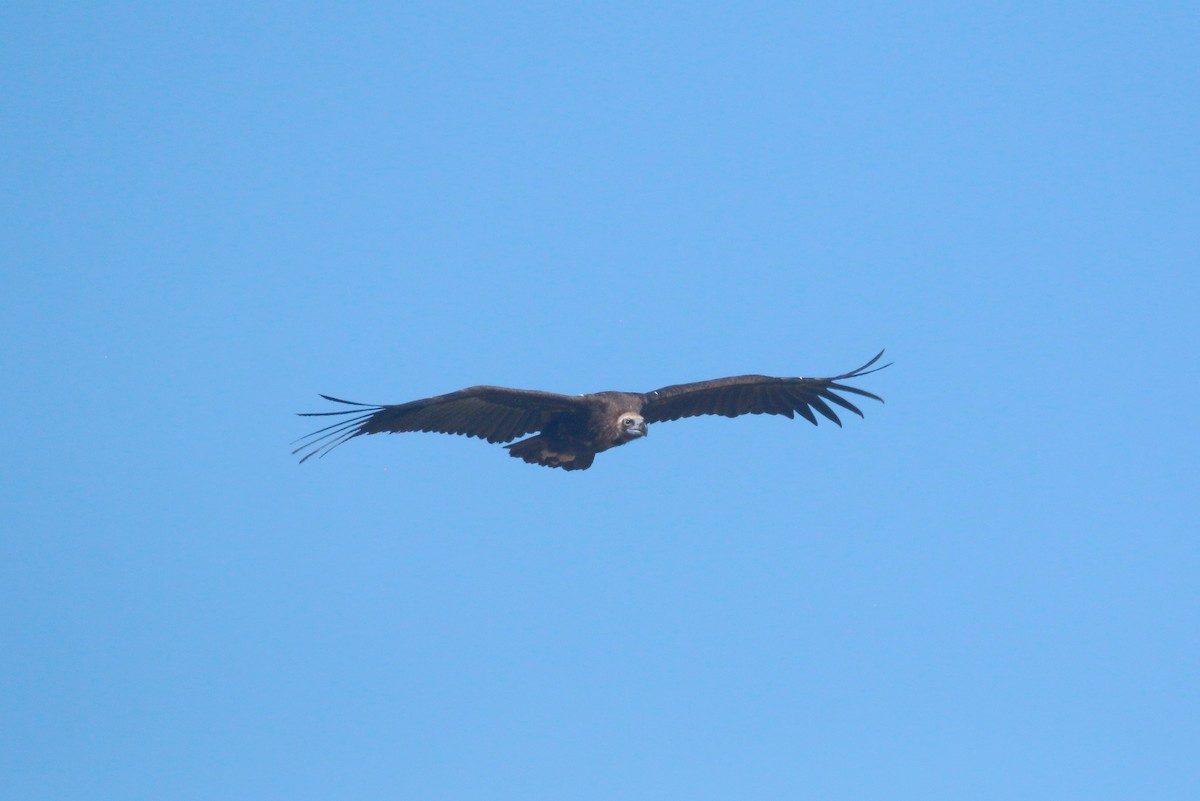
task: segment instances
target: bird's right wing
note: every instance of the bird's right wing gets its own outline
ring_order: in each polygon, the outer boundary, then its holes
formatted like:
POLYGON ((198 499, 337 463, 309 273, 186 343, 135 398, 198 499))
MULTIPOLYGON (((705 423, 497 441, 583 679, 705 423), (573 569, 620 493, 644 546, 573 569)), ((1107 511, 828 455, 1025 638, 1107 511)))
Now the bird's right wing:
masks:
POLYGON ((301 414, 301 416, 332 416, 353 415, 294 441, 300 444, 292 454, 304 452, 301 463, 315 455, 323 455, 349 439, 363 434, 424 431, 478 437, 492 443, 505 442, 542 429, 548 419, 556 414, 577 411, 584 405, 580 398, 533 390, 523 390, 489 386, 478 386, 447 394, 396 405, 378 405, 363 404, 323 395, 327 400, 356 407, 350 410, 301 414))

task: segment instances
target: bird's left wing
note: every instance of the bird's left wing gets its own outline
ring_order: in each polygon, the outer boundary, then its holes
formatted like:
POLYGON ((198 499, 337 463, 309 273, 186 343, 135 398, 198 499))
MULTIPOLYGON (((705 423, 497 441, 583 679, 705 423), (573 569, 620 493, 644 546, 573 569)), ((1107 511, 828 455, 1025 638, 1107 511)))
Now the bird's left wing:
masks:
POLYGON ((701 415, 718 415, 733 417, 745 414, 778 414, 793 418, 797 412, 815 425, 817 421, 814 410, 840 426, 841 422, 830 403, 862 416, 862 411, 836 392, 848 393, 882 401, 877 395, 864 390, 838 383, 872 373, 890 365, 869 369, 884 355, 883 350, 865 365, 848 373, 828 378, 787 378, 756 375, 737 376, 693 383, 669 386, 643 395, 642 415, 648 424, 701 415))
POLYGON ((487 386, 478 386, 447 394, 396 405, 377 405, 363 404, 323 395, 325 399, 359 408, 342 411, 305 413, 300 416, 351 416, 296 440, 300 444, 292 454, 303 452, 301 463, 315 455, 323 455, 347 440, 363 434, 425 431, 478 437, 493 443, 505 442, 542 429, 548 418, 554 414, 578 410, 583 403, 576 397, 540 391, 487 386))

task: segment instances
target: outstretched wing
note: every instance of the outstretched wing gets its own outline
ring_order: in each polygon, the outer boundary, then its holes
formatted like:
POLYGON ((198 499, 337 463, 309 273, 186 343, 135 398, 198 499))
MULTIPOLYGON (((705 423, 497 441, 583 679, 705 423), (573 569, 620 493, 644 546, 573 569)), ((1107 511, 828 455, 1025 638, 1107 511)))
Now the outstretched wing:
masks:
POLYGON ((425 431, 478 437, 492 443, 505 442, 542 429, 548 419, 556 414, 577 410, 582 404, 578 398, 546 392, 487 386, 478 386, 447 394, 396 405, 374 405, 357 403, 323 395, 326 400, 357 407, 351 410, 301 414, 301 416, 332 416, 353 415, 294 441, 301 444, 291 453, 304 452, 301 463, 315 455, 323 455, 349 439, 363 434, 425 431))
POLYGON ((868 369, 884 355, 882 351, 870 361, 854 371, 828 378, 786 378, 755 375, 738 376, 693 383, 669 386, 643 395, 642 415, 648 424, 701 415, 718 415, 734 417, 746 414, 778 414, 793 418, 796 412, 814 424, 818 422, 814 410, 840 426, 841 422, 830 403, 862 416, 862 411, 836 392, 848 393, 882 401, 880 397, 864 390, 838 383, 844 380, 861 377, 891 365, 868 369))

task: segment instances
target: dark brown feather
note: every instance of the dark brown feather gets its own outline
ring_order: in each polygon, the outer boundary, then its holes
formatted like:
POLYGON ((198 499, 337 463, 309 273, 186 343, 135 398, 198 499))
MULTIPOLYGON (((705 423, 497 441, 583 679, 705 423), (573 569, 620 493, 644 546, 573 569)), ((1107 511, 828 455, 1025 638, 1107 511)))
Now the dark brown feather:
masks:
POLYGON ((323 395, 324 399, 360 408, 335 412, 306 413, 301 416, 350 416, 295 441, 301 443, 292 453, 305 452, 301 462, 315 455, 323 455, 347 440, 363 434, 425 431, 478 437, 492 443, 505 442, 542 429, 548 417, 565 412, 578 411, 583 405, 581 398, 538 391, 486 386, 478 386, 447 394, 396 405, 377 405, 363 404, 323 395))
POLYGON ((813 410, 840 426, 841 422, 830 403, 862 416, 861 410, 835 392, 854 394, 883 402, 881 398, 867 391, 837 383, 843 380, 855 378, 877 371, 888 365, 870 369, 882 356, 882 351, 870 361, 854 371, 828 378, 785 378, 756 375, 738 376, 665 387, 643 395, 642 414, 648 424, 701 415, 718 415, 734 417, 746 414, 776 414, 791 417, 797 412, 814 424, 818 422, 813 410))

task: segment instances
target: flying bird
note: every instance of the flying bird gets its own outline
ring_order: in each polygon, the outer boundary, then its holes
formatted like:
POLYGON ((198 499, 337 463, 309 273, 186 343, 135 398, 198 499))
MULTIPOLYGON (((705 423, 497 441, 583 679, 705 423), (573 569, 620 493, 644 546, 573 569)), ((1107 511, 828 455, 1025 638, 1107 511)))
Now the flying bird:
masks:
POLYGON ((838 382, 858 378, 891 365, 871 368, 883 355, 882 351, 860 368, 831 378, 777 377, 745 375, 664 387, 648 393, 602 392, 575 396, 491 386, 477 386, 446 394, 395 405, 368 405, 321 394, 327 400, 357 408, 347 410, 305 413, 300 416, 350 416, 294 441, 301 444, 291 453, 302 454, 301 463, 314 456, 322 456, 349 439, 366 434, 424 431, 475 437, 502 444, 530 434, 537 434, 505 446, 510 455, 528 463, 570 471, 590 468, 597 454, 647 436, 649 424, 702 415, 740 416, 746 414, 776 414, 793 418, 797 413, 816 426, 818 419, 814 411, 841 427, 841 422, 830 403, 863 417, 861 410, 837 392, 861 396, 883 402, 876 394, 838 382))

